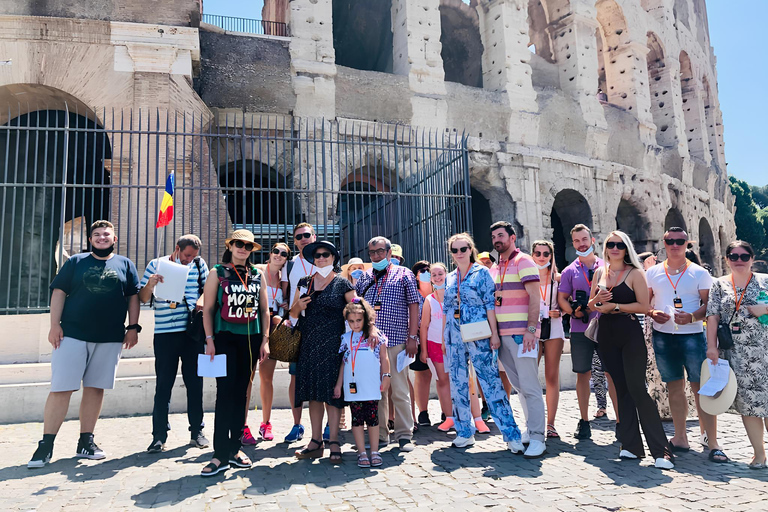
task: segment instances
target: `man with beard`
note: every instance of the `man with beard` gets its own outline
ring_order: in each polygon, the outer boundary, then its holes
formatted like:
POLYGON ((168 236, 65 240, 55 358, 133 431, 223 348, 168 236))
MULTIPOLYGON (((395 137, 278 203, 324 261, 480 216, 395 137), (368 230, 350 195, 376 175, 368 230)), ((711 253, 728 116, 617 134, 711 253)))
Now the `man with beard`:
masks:
MULTIPOLYGON (((593 356, 596 352, 596 344, 584 335, 590 320, 597 316, 597 312, 589 310, 587 306, 595 270, 605 262, 594 254, 595 240, 589 228, 583 224, 576 224, 571 231, 572 243, 578 257, 562 271, 558 294, 558 303, 562 312, 571 316, 570 327, 570 342, 573 373, 577 373, 576 391, 580 412, 580 418, 574 437, 578 439, 591 439, 591 429, 588 416, 590 390, 589 385, 591 374, 593 356)), ((612 381, 608 375, 609 392, 616 412, 616 396, 612 381)), ((619 420, 617 412, 617 424, 619 420)))
POLYGON ((101 410, 105 389, 113 389, 122 347, 129 349, 136 345, 141 328, 138 324, 139 312, 139 279, 136 267, 128 258, 113 253, 117 239, 112 223, 100 219, 92 224, 89 239, 93 252, 73 255, 63 266, 51 284, 50 329, 48 339, 53 347, 51 389, 44 410, 44 435, 28 464, 28 468, 41 468, 51 461, 55 437, 66 416, 72 392, 79 390, 82 381, 83 389, 80 411, 80 437, 76 452, 77 458, 102 459, 107 456, 94 442, 94 428, 101 410), (126 312, 129 318, 129 326, 125 326, 126 312))

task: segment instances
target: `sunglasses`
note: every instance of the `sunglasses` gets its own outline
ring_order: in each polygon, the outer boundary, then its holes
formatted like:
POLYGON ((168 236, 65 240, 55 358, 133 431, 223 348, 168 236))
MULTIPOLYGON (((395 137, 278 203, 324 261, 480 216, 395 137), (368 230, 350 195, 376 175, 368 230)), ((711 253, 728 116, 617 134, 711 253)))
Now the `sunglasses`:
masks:
POLYGON ((381 248, 373 250, 369 250, 368 253, 370 257, 379 256, 384 256, 387 252, 389 250, 382 248, 381 248))
POLYGON ((249 242, 244 242, 240 240, 237 240, 233 242, 234 246, 239 249, 243 249, 244 248, 249 251, 252 251, 254 247, 254 244, 249 242))
POLYGON ((675 245, 682 246, 688 243, 686 239, 664 239, 665 244, 670 246, 675 245))
POLYGON ((542 252, 540 251, 534 251, 534 256, 539 257, 549 257, 551 253, 547 251, 542 252))
POLYGON ((271 251, 272 254, 281 256, 285 258, 289 257, 288 256, 288 254, 286 251, 282 251, 276 248, 271 251))
POLYGON ((727 257, 731 262, 735 262, 739 260, 739 259, 743 262, 748 262, 752 257, 750 254, 746 253, 737 254, 735 253, 731 253, 727 255, 727 257))
POLYGON ((294 236, 296 240, 307 239, 311 238, 312 237, 312 233, 301 233, 294 235, 294 236))
POLYGON ((333 255, 329 252, 318 252, 314 254, 314 259, 323 259, 331 257, 333 255))
POLYGON ((453 248, 453 247, 450 249, 452 254, 456 254, 460 252, 462 253, 466 253, 469 249, 469 246, 463 246, 459 248, 453 248))
POLYGON ((621 242, 615 242, 610 241, 606 242, 606 248, 611 249, 616 248, 620 250, 624 250, 628 248, 627 247, 625 243, 621 242))

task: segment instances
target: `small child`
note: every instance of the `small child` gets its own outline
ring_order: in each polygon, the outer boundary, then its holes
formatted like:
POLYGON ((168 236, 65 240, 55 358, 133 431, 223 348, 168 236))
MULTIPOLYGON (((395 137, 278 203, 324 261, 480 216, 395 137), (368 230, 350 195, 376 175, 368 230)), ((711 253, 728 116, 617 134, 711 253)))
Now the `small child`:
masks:
POLYGON ((333 396, 337 399, 341 397, 343 388, 345 401, 349 402, 352 415, 352 429, 358 451, 358 466, 364 468, 377 467, 382 465, 383 461, 378 451, 372 451, 369 458, 365 448, 364 424, 368 426, 369 441, 372 448, 378 446, 379 438, 378 402, 390 384, 390 364, 386 350, 380 350, 381 345, 386 347, 387 340, 383 335, 379 334, 379 343, 374 349, 369 346, 368 339, 375 324, 375 313, 369 303, 360 298, 355 298, 352 302, 348 303, 343 311, 344 317, 351 329, 343 335, 339 352, 344 354, 333 396))

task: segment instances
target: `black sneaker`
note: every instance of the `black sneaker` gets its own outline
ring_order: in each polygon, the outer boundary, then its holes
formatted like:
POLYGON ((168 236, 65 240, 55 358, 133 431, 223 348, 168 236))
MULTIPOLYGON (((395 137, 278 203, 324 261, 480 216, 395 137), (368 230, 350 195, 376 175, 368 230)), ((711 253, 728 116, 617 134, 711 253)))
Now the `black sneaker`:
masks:
POLYGON ((429 416, 428 411, 423 411, 419 413, 418 418, 418 424, 424 426, 431 426, 431 424, 429 416))
POLYGON ((42 468, 49 463, 52 457, 53 444, 42 440, 38 442, 38 447, 34 453, 27 466, 29 469, 42 468))
POLYGON ((209 440, 205 436, 202 430, 197 433, 193 433, 189 444, 198 448, 207 448, 210 444, 209 440))
POLYGON ((574 434, 574 438, 579 439, 591 439, 591 427, 589 421, 581 419, 578 424, 576 431, 574 434))
POLYGON ((410 452, 414 450, 415 446, 409 439, 400 439, 398 442, 399 446, 399 450, 402 452, 410 452))
POLYGON ((90 434, 88 437, 79 439, 76 456, 79 458, 87 458, 93 460, 100 460, 106 458, 106 453, 95 444, 93 434, 90 434))
POLYGON ((165 445, 163 441, 159 439, 154 439, 147 449, 147 452, 150 453, 154 454, 155 453, 159 453, 165 450, 165 445))

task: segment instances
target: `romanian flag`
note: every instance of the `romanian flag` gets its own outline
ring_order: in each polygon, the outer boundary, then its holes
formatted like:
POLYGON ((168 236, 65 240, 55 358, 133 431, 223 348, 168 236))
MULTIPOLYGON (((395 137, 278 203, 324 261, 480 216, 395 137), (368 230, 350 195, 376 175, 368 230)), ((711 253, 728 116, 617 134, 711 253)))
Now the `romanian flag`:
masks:
POLYGON ((173 198, 175 178, 172 171, 167 178, 164 195, 160 207, 156 228, 167 226, 171 221, 173 217, 173 198))

